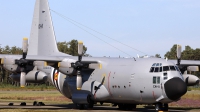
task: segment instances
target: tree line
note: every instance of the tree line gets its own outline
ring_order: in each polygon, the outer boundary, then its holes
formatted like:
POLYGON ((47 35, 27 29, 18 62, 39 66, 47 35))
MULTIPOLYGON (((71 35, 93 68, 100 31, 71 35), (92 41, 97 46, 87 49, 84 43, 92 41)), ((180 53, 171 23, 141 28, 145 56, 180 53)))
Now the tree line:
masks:
MULTIPOLYGON (((58 50, 61 52, 74 56, 78 56, 78 41, 76 40, 72 40, 68 42, 64 41, 65 42, 57 42, 58 50)), ((14 85, 19 86, 19 82, 16 82, 12 80, 9 76, 11 73, 12 72, 6 71, 1 65, 0 67, 0 82, 6 84, 10 84, 14 85)), ((1 47, 0 45, 0 54, 11 54, 22 55, 23 51, 22 52, 22 48, 18 47, 15 46, 11 47, 7 45, 5 47, 1 47)), ((86 53, 87 49, 87 47, 85 46, 83 46, 83 55, 86 56, 92 56, 86 53)), ((48 84, 46 85, 49 85, 49 83, 47 82, 48 84)))
MULTIPOLYGON (((64 41, 65 42, 57 42, 58 50, 61 52, 74 56, 78 56, 78 41, 76 40, 72 40, 68 42, 64 41)), ((181 59, 184 60, 200 60, 200 50, 199 48, 193 49, 189 46, 185 46, 185 50, 182 51, 182 54, 181 59)), ((20 47, 16 47, 16 46, 11 47, 7 45, 5 47, 1 47, 0 45, 0 54, 14 54, 21 55, 22 53, 22 49, 20 47)), ((8 84, 19 85, 19 83, 15 82, 11 79, 10 80, 9 76, 11 73, 8 72, 10 71, 5 71, 2 67, 1 65, 0 68, 0 82, 3 83, 8 84)), ((177 59, 176 56, 176 52, 177 44, 173 45, 171 49, 169 51, 168 50, 164 56, 169 59, 177 59)), ((86 56, 90 56, 90 57, 92 56, 86 53, 87 49, 87 47, 85 46, 83 46, 83 55, 86 56)), ((198 76, 200 76, 200 73, 198 72, 196 72, 192 74, 194 74, 198 76)), ((155 57, 161 58, 160 54, 156 54, 155 57)))

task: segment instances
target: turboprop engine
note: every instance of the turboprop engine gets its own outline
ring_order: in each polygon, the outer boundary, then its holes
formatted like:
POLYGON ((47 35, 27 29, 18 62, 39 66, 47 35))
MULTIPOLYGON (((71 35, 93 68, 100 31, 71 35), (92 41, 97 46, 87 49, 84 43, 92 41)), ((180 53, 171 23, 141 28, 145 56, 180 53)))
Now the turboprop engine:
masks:
MULTIPOLYGON (((43 71, 38 71, 35 70, 31 71, 27 73, 25 78, 27 83, 42 83, 47 81, 47 77, 46 73, 42 72, 43 71)), ((11 74, 10 77, 11 78, 16 81, 20 82, 20 75, 22 74, 11 74)))
POLYGON ((197 76, 190 74, 183 74, 183 76, 184 80, 188 87, 189 86, 193 86, 199 84, 199 78, 197 76))
POLYGON ((196 76, 191 74, 187 74, 187 71, 199 71, 199 67, 197 66, 188 66, 187 69, 183 75, 184 80, 188 87, 189 86, 193 86, 199 84, 199 78, 196 76))
POLYGON ((199 84, 199 78, 196 76, 191 74, 187 74, 187 71, 199 71, 199 67, 197 66, 187 66, 187 68, 183 67, 182 68, 180 64, 181 60, 181 49, 182 49, 181 45, 177 45, 177 66, 182 69, 180 69, 182 73, 184 72, 183 76, 184 80, 188 87, 189 86, 193 86, 197 84, 199 84))
POLYGON ((18 70, 18 66, 19 65, 15 64, 15 59, 9 58, 3 58, 5 59, 1 59, 1 64, 3 64, 3 67, 7 70, 13 72, 20 72, 19 68, 18 70))

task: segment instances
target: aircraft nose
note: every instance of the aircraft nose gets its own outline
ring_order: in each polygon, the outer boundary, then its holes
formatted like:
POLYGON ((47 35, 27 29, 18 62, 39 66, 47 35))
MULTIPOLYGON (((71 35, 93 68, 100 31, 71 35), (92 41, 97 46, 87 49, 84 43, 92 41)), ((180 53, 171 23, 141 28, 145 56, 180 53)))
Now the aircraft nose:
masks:
POLYGON ((176 78, 173 78, 169 80, 164 84, 165 90, 167 97, 171 100, 176 100, 178 99, 187 92, 187 87, 185 82, 179 78, 178 77, 174 77, 176 78))

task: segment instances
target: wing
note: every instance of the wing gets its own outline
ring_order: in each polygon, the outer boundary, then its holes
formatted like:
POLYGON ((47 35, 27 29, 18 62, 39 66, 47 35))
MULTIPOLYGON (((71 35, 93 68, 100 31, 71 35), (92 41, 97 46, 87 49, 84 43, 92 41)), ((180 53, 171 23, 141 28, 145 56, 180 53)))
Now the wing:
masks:
MULTIPOLYGON (((181 60, 180 65, 183 66, 200 66, 200 61, 194 60, 181 60)), ((177 60, 168 60, 171 61, 174 63, 177 63, 177 60)))

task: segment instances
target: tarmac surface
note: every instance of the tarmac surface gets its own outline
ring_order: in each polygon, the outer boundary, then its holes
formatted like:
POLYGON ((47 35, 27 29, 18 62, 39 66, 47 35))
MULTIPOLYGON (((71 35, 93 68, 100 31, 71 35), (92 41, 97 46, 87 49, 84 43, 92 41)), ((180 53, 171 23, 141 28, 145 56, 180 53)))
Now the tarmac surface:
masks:
MULTIPOLYGON (((33 106, 33 103, 26 103, 26 106, 20 106, 21 102, 15 102, 14 101, 13 106, 11 106, 7 105, 11 102, 0 102, 0 110, 3 109, 14 109, 12 110, 17 109, 15 110, 20 109, 25 109, 32 110, 36 111, 35 110, 39 111, 46 110, 63 111, 74 111, 78 112, 79 111, 83 112, 84 111, 89 111, 87 110, 82 110, 76 109, 74 105, 72 104, 60 104, 62 105, 54 104, 48 104, 44 106, 33 106)), ((93 109, 88 109, 93 112, 93 111, 96 112, 108 112, 112 111, 129 112, 129 111, 124 111, 120 110, 116 107, 114 107, 106 105, 100 106, 102 105, 95 105, 93 109)), ((137 112, 155 112, 154 107, 152 106, 148 106, 150 107, 143 107, 145 108, 139 107, 141 108, 136 108, 135 110, 131 110, 130 112, 132 111, 137 112)), ((190 109, 171 108, 169 108, 169 112, 190 112, 190 109)))

